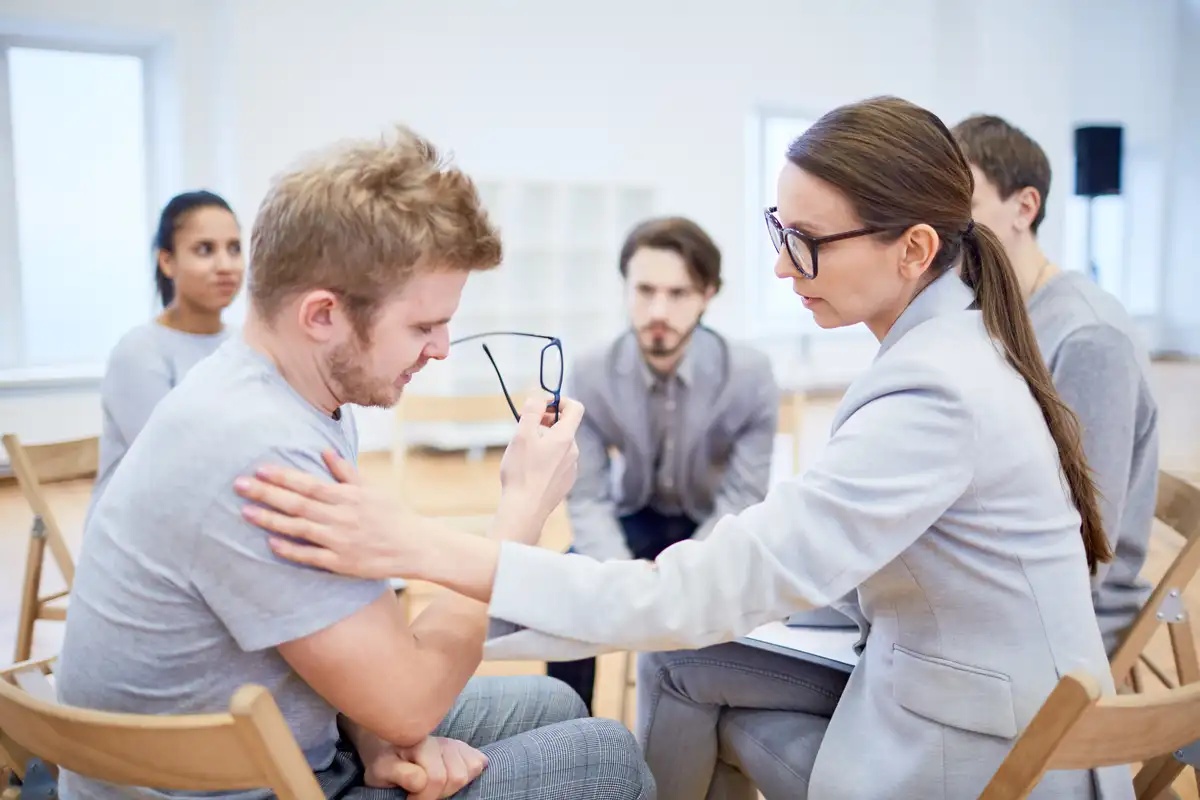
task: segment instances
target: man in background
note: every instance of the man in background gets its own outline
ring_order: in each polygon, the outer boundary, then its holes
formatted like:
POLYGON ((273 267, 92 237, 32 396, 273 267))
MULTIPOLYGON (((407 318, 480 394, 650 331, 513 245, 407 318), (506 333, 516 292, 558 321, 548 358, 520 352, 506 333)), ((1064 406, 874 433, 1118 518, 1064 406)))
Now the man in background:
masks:
POLYGON ((1051 178, 1050 162, 1041 147, 1026 134, 998 116, 975 115, 959 123, 953 132, 971 166, 974 178, 973 217, 999 235, 1014 266, 1039 345, 1058 392, 1079 418, 1085 453, 1093 471, 1104 529, 1115 558, 1101 567, 1093 583, 1094 604, 1107 651, 1111 657, 1153 588, 1139 575, 1146 559, 1156 502, 1158 459, 1158 414, 1151 388, 1149 356, 1130 317, 1119 301, 1082 274, 1064 271, 1052 264, 1039 245, 1036 232, 1044 219, 1051 178))
MULTIPOLYGON (((723 515, 735 513, 762 500, 767 492, 781 395, 767 356, 747 346, 729 341, 700 323, 704 313, 721 286, 721 253, 710 237, 692 220, 672 216, 642 222, 628 236, 619 256, 631 329, 611 343, 581 356, 568 372, 569 396, 581 401, 587 410, 578 432, 579 474, 567 501, 573 536, 572 551, 600 559, 653 559, 670 545, 688 538, 703 539, 723 515)), ((595 676, 595 659, 548 664, 548 674, 572 685, 591 709, 595 676)))

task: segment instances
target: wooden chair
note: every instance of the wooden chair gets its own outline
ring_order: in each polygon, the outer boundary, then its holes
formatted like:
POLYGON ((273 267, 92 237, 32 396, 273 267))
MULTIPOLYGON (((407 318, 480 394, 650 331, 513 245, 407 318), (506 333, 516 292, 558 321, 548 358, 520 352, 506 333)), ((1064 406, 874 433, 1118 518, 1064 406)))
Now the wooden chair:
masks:
POLYGON ((978 800, 1018 800, 1029 795, 1047 771, 1087 769, 1126 764, 1143 764, 1134 779, 1136 796, 1141 800, 1157 799, 1188 763, 1195 764, 1200 751, 1200 683, 1153 694, 1102 697, 1098 681, 1083 672, 1064 675, 1025 730, 1023 731, 978 800))
POLYGON ((39 620, 66 620, 66 599, 74 579, 74 560, 42 488, 50 484, 95 477, 98 466, 98 438, 84 439, 33 446, 23 446, 15 434, 4 434, 1 438, 19 486, 33 513, 28 552, 18 620, 14 662, 23 662, 31 657, 34 625, 39 620), (62 576, 67 589, 47 596, 40 595, 45 553, 47 546, 62 576))
POLYGON ((273 698, 265 688, 248 684, 234 693, 228 713, 163 716, 108 713, 57 705, 50 682, 52 660, 20 664, 0 675, 0 757, 9 761, 22 778, 29 758, 36 755, 54 771, 61 767, 84 776, 121 785, 185 791, 224 791, 270 788, 280 800, 324 800, 323 792, 273 698))
MULTIPOLYGON (((448 517, 469 517, 490 516, 494 512, 500 497, 498 474, 494 482, 494 492, 472 494, 465 489, 433 491, 426 483, 441 483, 435 469, 427 475, 409 475, 407 468, 412 426, 443 426, 451 429, 455 426, 512 425, 516 423, 501 393, 482 395, 431 395, 406 392, 397 407, 396 436, 392 454, 393 465, 401 475, 406 495, 422 513, 448 517)), ((471 444, 463 447, 471 469, 480 473, 493 468, 480 458, 471 458, 471 453, 481 451, 483 446, 471 444)), ((461 464, 455 464, 455 474, 461 475, 461 464)))
POLYGON ((1135 690, 1140 690, 1141 684, 1136 668, 1140 664, 1146 666, 1168 689, 1177 685, 1165 670, 1146 656, 1145 649, 1160 625, 1165 624, 1169 633, 1179 685, 1200 681, 1200 663, 1198 659, 1191 619, 1187 612, 1183 594, 1200 568, 1200 488, 1168 472, 1160 471, 1156 511, 1156 518, 1183 537, 1184 544, 1150 597, 1111 659, 1112 675, 1119 686, 1129 680, 1135 690))

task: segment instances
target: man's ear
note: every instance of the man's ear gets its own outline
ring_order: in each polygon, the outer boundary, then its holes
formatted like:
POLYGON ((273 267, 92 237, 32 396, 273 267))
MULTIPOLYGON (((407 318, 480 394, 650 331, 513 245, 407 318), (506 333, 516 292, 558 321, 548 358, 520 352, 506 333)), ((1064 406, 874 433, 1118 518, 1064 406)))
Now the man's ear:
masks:
POLYGON ((1017 192, 1015 199, 1017 206, 1018 225, 1020 229, 1026 231, 1030 230, 1042 206, 1042 198, 1039 191, 1032 187, 1025 187, 1017 192))
POLYGON ((900 237, 901 246, 899 267, 901 275, 907 280, 914 281, 922 276, 929 268, 938 250, 940 238, 935 230, 927 224, 921 223, 910 228, 900 237))
POLYGON ((316 290, 308 292, 301 296, 296 312, 298 325, 303 332, 314 341, 325 342, 338 338, 340 328, 344 323, 344 314, 337 295, 327 290, 316 290))

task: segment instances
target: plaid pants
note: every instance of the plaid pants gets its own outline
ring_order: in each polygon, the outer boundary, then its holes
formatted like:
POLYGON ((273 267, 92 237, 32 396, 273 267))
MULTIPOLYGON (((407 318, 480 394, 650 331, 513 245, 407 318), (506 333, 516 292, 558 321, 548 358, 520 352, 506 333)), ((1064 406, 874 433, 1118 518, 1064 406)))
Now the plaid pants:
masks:
MULTIPOLYGON (((655 800, 655 784, 632 733, 616 721, 588 717, 579 696, 563 683, 541 676, 473 677, 434 735, 461 740, 485 753, 489 762, 481 776, 453 796, 457 800, 655 800)), ((341 743, 333 765, 315 775, 330 800, 404 800, 408 795, 403 790, 373 788, 362 785, 363 769, 354 752, 341 743)))

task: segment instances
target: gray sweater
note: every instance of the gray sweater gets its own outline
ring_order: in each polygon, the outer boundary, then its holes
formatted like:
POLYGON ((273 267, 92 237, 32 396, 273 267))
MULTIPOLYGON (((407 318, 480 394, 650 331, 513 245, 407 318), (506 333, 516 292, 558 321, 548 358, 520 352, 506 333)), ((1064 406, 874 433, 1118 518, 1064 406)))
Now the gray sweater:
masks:
POLYGON ((92 504, 99 497, 119 464, 157 405, 194 365, 214 352, 229 335, 229 328, 217 334, 191 334, 172 329, 153 321, 136 327, 125 334, 111 352, 101 387, 102 427, 99 443, 99 468, 92 495, 92 504))
POLYGON ((1151 388, 1149 355, 1133 322, 1119 301, 1081 273, 1063 272, 1055 276, 1031 297, 1028 308, 1038 342, 1060 396, 1079 416, 1086 456, 1099 492, 1099 504, 1105 532, 1115 555, 1112 562, 1102 565, 1093 583, 1094 604, 1107 651, 1112 654, 1150 594, 1151 585, 1139 575, 1146 559, 1156 502, 1158 459, 1158 412, 1151 388))

